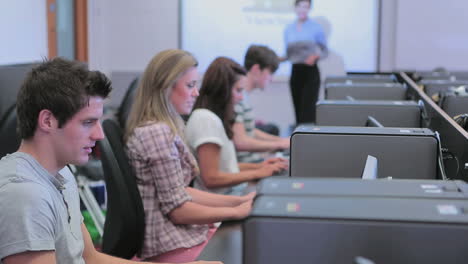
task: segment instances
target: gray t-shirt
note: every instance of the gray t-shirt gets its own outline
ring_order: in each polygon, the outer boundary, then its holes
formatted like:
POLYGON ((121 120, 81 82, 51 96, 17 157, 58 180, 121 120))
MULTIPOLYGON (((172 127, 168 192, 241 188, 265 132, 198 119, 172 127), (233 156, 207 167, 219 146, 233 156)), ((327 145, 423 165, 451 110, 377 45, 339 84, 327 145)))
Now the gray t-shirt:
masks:
POLYGON ((25 153, 17 152, 0 159, 0 166, 0 264, 5 257, 28 251, 55 251, 57 264, 85 264, 82 257, 84 245, 81 229, 82 218, 79 206, 79 197, 74 177, 68 168, 62 169, 56 176, 52 175, 31 156, 25 153))

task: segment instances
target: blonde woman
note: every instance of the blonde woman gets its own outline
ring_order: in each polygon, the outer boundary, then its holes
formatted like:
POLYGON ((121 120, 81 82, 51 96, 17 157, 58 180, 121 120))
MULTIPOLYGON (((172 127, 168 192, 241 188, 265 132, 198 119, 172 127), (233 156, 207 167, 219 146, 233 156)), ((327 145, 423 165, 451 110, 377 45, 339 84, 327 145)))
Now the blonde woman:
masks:
POLYGON ((184 125, 180 115, 189 114, 198 94, 197 83, 199 79, 196 60, 190 53, 180 50, 166 50, 156 55, 149 63, 140 81, 135 100, 131 110, 125 133, 126 149, 131 164, 134 168, 145 212, 145 236, 141 257, 150 261, 161 262, 183 262, 195 260, 215 230, 209 224, 229 219, 242 219, 250 213, 254 193, 239 197, 213 194, 187 187, 199 173, 197 162, 184 141, 184 125))

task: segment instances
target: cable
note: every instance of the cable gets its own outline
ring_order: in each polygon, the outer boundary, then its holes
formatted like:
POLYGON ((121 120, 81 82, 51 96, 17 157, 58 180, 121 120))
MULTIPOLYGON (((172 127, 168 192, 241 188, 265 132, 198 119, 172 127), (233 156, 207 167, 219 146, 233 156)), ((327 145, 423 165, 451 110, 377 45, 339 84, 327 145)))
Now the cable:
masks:
MULTIPOLYGON (((445 167, 443 161, 443 154, 441 144, 440 136, 438 132, 436 130, 435 134, 438 141, 438 146, 439 154, 438 161, 439 167, 441 174, 443 180, 449 180, 449 179, 446 174, 445 169, 445 167)), ((457 172, 456 176, 458 174, 457 172)))
POLYGON ((425 105, 424 101, 420 99, 419 101, 418 99, 418 105, 420 109, 421 123, 421 127, 424 128, 429 128, 431 123, 431 119, 430 119, 426 108, 425 105))
POLYGON ((446 148, 442 148, 442 152, 447 155, 443 158, 444 160, 449 159, 454 159, 456 163, 456 174, 454 175, 458 175, 460 172, 460 165, 458 157, 451 152, 446 148))
POLYGON ((468 113, 464 113, 466 114, 461 114, 454 117, 453 118, 457 124, 459 124, 464 130, 468 131, 468 113))

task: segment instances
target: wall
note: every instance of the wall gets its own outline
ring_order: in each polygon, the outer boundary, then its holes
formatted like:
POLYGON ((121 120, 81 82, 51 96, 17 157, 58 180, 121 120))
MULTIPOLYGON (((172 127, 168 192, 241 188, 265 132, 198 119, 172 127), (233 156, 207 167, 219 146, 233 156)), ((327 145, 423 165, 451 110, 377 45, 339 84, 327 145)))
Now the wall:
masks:
MULTIPOLYGON (((90 36, 90 54, 90 67, 103 70, 111 75, 115 88, 110 105, 115 106, 119 104, 124 92, 131 80, 143 70, 148 60, 157 52, 164 49, 178 47, 179 37, 178 12, 179 2, 174 0, 139 0, 130 4, 123 0, 90 0, 98 9, 89 11, 96 14, 90 17, 91 30, 97 30, 98 36, 90 36)), ((420 56, 421 52, 431 52, 423 49, 427 43, 413 42, 416 46, 409 45, 413 40, 422 35, 438 39, 431 34, 431 28, 420 27, 425 23, 419 24, 418 30, 414 30, 415 21, 427 21, 426 15, 430 14, 431 22, 436 24, 443 20, 446 28, 450 28, 454 21, 467 30, 466 22, 460 18, 453 20, 449 12, 439 12, 440 6, 447 4, 449 9, 458 8, 464 11, 468 6, 468 2, 463 0, 449 0, 445 2, 433 0, 381 0, 381 24, 380 29, 381 43, 379 65, 381 71, 392 71, 403 68, 426 69, 431 56, 420 56), (415 62, 417 58, 418 64, 411 65, 406 62, 415 62), (404 62, 401 58, 407 58, 404 62)), ((266 120, 277 120, 284 133, 293 121, 293 113, 288 84, 286 79, 276 78, 275 82, 264 92, 254 92, 251 96, 251 103, 256 105, 255 112, 258 118, 266 120), (272 106, 281 105, 281 109, 272 106)), ((322 67, 327 71, 337 73, 342 72, 336 67, 322 67)), ((457 37, 468 39, 468 33, 457 37)), ((447 65, 452 65, 453 57, 450 61, 445 61, 447 65)), ((464 70, 468 70, 465 59, 464 70)))
POLYGON ((138 72, 142 72, 151 58, 161 50, 178 47, 178 15, 179 3, 175 0, 140 0, 130 2, 126 0, 89 0, 88 4, 89 24, 88 28, 89 38, 89 68, 100 70, 110 76, 113 82, 113 90, 109 104, 114 107, 119 105, 127 87, 130 82, 138 72))
POLYGON ((467 17, 468 11, 468 1, 464 0, 446 0, 442 1, 436 0, 398 0, 395 22, 396 26, 395 57, 395 67, 401 69, 407 69, 430 70, 442 66, 450 70, 463 70, 468 71, 468 21, 467 17))
MULTIPOLYGON (((109 75, 116 82, 110 105, 117 106, 129 82, 137 73, 142 71, 151 57, 161 50, 178 47, 179 39, 179 0, 141 0, 130 2, 123 0, 88 0, 89 13, 89 64, 91 69, 98 69, 109 75)), ((392 71, 398 69, 431 69, 439 63, 458 70, 468 70, 468 52, 464 52, 468 42, 468 21, 464 16, 468 11, 468 1, 460 0, 382 0, 380 71, 392 71), (450 51, 448 57, 443 54, 450 51), (453 41, 446 40, 446 36, 453 41)), ((21 1, 0 1, 0 32, 12 41, 1 41, 0 46, 0 62, 16 51, 17 55, 11 56, 10 62, 28 61, 46 56, 47 52, 45 0, 25 0, 21 1)), ((252 102, 258 105, 258 116, 268 120, 282 120, 282 127, 286 127, 292 117, 289 93, 286 80, 282 79, 275 82, 270 89, 262 93, 252 95, 252 102), (282 105, 286 108, 279 113, 273 110, 269 105, 282 105)))
POLYGON ((158 52, 165 49, 178 47, 178 1, 174 0, 141 0, 129 2, 125 0, 89 0, 89 33, 90 67, 102 70, 108 73, 116 71, 141 71, 152 57, 158 52))
MULTIPOLYGON (((173 0, 140 0, 130 4, 123 0, 89 0, 90 54, 90 67, 98 68, 109 73, 113 71, 140 71, 155 52, 168 48, 178 47, 179 38, 179 18, 178 13, 179 1, 173 0)), ((394 69, 395 45, 395 25, 397 1, 391 0, 382 0, 381 39, 380 67, 382 71, 390 71, 394 69)))
MULTIPOLYGON (((179 37, 178 11, 179 7, 179 1, 171 0, 141 0, 130 3, 123 0, 89 0, 90 40, 90 67, 104 71, 112 77, 114 89, 109 105, 115 107, 119 105, 129 83, 138 73, 143 71, 149 59, 160 50, 178 47, 179 37)), ((284 134, 288 130, 289 126, 294 123, 294 117, 287 79, 277 78, 273 84, 264 91, 256 91, 251 95, 250 102, 256 106, 254 113, 259 119, 268 120, 275 120, 280 126, 284 134), (273 105, 282 105, 281 109, 270 107, 273 105)), ((344 73, 340 68, 332 65, 341 65, 339 59, 323 64, 324 71, 336 74, 344 73)), ((393 17, 393 12, 385 12, 386 18, 389 22, 393 17)), ((392 1, 386 1, 384 9, 393 8, 392 1)), ((390 70, 393 65, 384 61, 384 65, 390 70)), ((387 34, 394 29, 389 27, 382 33, 387 34)), ((393 56, 389 54, 385 58, 393 56)))
POLYGON ((395 71, 395 59, 394 61, 395 53, 395 19, 396 15, 397 1, 393 0, 381 0, 381 14, 380 21, 381 19, 380 32, 380 46, 379 61, 380 71, 395 71))
MULTIPOLYGON (((382 0, 382 13, 380 67, 382 71, 390 71, 399 68, 418 68, 425 69, 429 66, 434 66, 441 60, 442 64, 455 66, 460 70, 467 70, 466 50, 468 39, 468 20, 464 18, 468 10, 468 1, 460 0, 382 0), (445 56, 444 52, 450 52, 449 56, 445 56)), ((99 69, 109 74, 115 71, 141 71, 151 56, 163 49, 177 47, 179 42, 179 0, 142 0, 130 2, 123 0, 89 0, 89 48, 90 68, 99 69)), ((7 41, 0 42, 0 64, 24 62, 39 60, 47 55, 46 20, 45 0, 24 0, 20 1, 0 1, 0 30, 7 41)))
POLYGON ((0 48, 0 65, 19 63, 26 63, 34 61, 39 61, 46 57, 48 52, 47 45, 47 41, 46 4, 46 0, 23 0, 19 1, 0 1, 0 31, 1 35, 0 48))

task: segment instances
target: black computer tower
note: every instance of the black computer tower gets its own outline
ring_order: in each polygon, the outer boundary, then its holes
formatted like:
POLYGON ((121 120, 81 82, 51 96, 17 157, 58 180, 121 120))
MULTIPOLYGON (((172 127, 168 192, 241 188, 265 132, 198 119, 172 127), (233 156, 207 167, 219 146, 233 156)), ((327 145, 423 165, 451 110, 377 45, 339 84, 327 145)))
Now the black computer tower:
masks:
POLYGON ((376 264, 414 263, 435 264, 465 264, 468 259, 468 200, 411 199, 368 197, 313 197, 291 196, 261 196, 256 199, 251 216, 243 223, 243 252, 244 264, 324 263, 356 263, 357 258, 365 259, 376 264))

